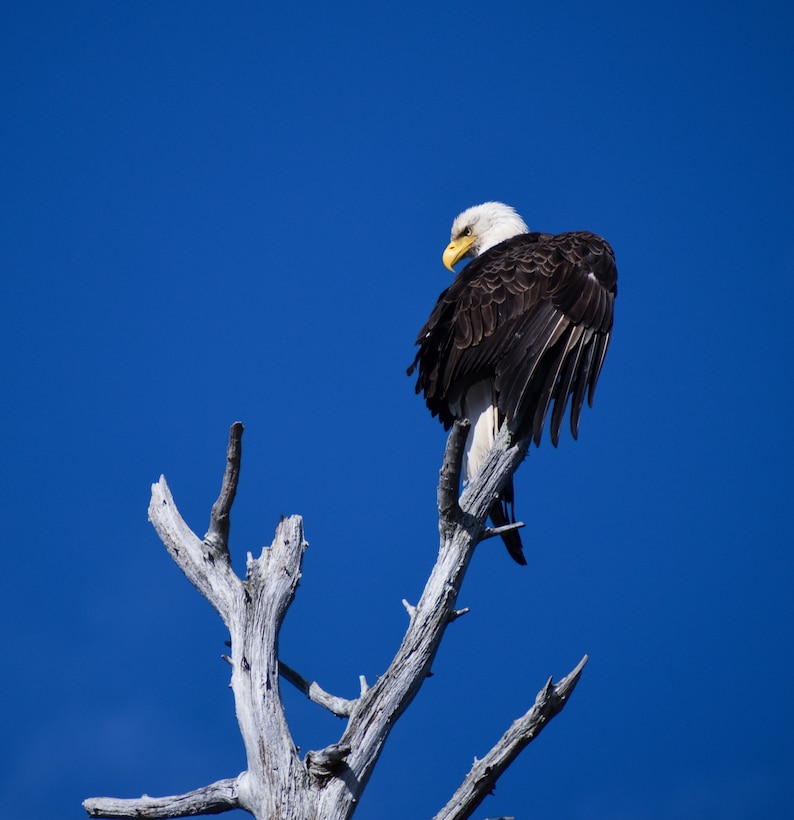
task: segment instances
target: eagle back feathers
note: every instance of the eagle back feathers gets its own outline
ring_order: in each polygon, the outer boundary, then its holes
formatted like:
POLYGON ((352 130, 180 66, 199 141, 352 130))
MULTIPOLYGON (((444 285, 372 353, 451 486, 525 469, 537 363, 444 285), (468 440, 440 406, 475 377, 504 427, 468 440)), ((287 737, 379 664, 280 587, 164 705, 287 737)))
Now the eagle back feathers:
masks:
POLYGON ((468 264, 442 294, 416 341, 419 349, 409 374, 418 366, 417 392, 423 392, 429 408, 448 428, 455 419, 450 407, 455 405, 468 387, 484 378, 494 378, 499 408, 513 431, 530 431, 538 444, 549 408, 554 401, 550 430, 551 439, 556 446, 566 406, 571 395, 571 433, 577 437, 580 412, 586 397, 590 404, 608 346, 613 320, 613 304, 617 291, 617 274, 612 249, 606 241, 588 231, 553 235, 541 233, 521 234, 494 246, 468 264))

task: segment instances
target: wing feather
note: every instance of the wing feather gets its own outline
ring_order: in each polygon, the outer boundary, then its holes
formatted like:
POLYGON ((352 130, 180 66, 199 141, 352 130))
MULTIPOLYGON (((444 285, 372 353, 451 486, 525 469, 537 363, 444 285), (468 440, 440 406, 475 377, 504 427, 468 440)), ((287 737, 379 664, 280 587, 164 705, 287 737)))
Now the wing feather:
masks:
POLYGON ((570 415, 570 427, 573 438, 577 440, 578 432, 579 420, 590 375, 594 349, 592 343, 585 348, 584 355, 578 365, 573 385, 573 390, 570 415))
POLYGON ((582 350, 591 331, 580 326, 574 326, 571 336, 561 359, 555 383, 550 396, 554 401, 554 408, 551 419, 549 433, 554 447, 558 444, 561 426, 571 389, 577 366, 582 354, 582 350))
POLYGON ((592 408, 596 385, 606 356, 610 339, 610 334, 599 335, 595 343, 593 366, 588 381, 588 403, 592 408))
POLYGON ((554 401, 549 435, 556 446, 569 398, 572 435, 576 436, 585 395, 590 405, 609 344, 617 286, 617 273, 610 245, 592 233, 579 232, 556 235, 534 233, 519 235, 495 246, 468 264, 442 294, 417 339, 418 352, 410 373, 418 365, 417 392, 423 392, 429 408, 448 427, 454 419, 451 408, 472 384, 486 378, 494 379, 499 407, 514 430, 528 430, 538 444, 551 405, 554 401))

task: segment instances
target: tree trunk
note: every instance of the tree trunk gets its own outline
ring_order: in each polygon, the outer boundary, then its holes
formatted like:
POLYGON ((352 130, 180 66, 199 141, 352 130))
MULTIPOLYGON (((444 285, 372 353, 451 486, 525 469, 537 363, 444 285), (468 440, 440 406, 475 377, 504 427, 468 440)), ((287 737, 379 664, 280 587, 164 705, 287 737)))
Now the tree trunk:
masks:
MULTIPOLYGON (((482 539, 497 534, 485 526, 488 510, 527 452, 528 440, 514 441, 504 428, 480 471, 458 499, 462 450, 469 422, 456 422, 448 440, 438 488, 440 545, 438 557, 418 604, 404 603, 410 619, 404 638, 387 670, 371 688, 361 679, 361 696, 350 701, 328 693, 279 661, 278 642, 281 625, 299 582, 305 542, 300 516, 281 519, 272 544, 257 559, 248 553, 246 578, 241 580, 232 570, 228 546, 229 520, 240 470, 242 423, 232 425, 221 492, 211 512, 210 527, 203 541, 188 528, 177 510, 164 477, 152 487, 149 518, 174 561, 223 619, 231 635, 230 663, 236 712, 247 755, 247 771, 183 795, 135 799, 89 798, 83 804, 90 817, 171 818, 219 813, 237 808, 248 810, 258 820, 345 820, 353 815, 391 729, 416 695, 429 672, 448 625, 466 611, 456 609, 457 597, 475 547, 482 539), (338 742, 300 758, 287 724, 280 694, 280 676, 300 689, 313 701, 348 721, 338 742)), ((455 794, 433 820, 462 820, 471 816, 512 761, 564 706, 580 677, 586 657, 556 685, 549 679, 526 714, 513 723, 483 759, 476 762, 455 794)))

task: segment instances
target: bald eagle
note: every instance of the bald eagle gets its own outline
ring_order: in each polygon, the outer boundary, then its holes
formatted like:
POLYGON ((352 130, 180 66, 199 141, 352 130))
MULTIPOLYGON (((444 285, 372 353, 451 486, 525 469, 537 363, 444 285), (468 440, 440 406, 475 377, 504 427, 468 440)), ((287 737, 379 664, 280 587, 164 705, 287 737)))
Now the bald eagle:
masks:
MULTIPOLYGON (((617 294, 617 272, 612 248, 603 238, 583 231, 553 235, 531 231, 514 209, 500 202, 488 202, 465 210, 453 222, 450 242, 443 254, 443 264, 454 273, 454 264, 467 257, 472 259, 441 295, 417 338, 418 351, 408 374, 418 368, 417 393, 423 392, 428 408, 448 429, 456 419, 468 418, 472 424, 466 444, 463 467, 464 482, 474 477, 490 451, 503 421, 513 434, 531 437, 537 447, 553 399, 549 433, 553 446, 557 446, 565 410, 571 396, 570 431, 576 440, 584 398, 591 404, 611 336, 614 300, 617 294)), ((512 479, 490 511, 491 520, 497 527, 514 521, 512 479)), ((501 535, 512 558, 520 564, 527 564, 518 530, 509 530, 501 535)))

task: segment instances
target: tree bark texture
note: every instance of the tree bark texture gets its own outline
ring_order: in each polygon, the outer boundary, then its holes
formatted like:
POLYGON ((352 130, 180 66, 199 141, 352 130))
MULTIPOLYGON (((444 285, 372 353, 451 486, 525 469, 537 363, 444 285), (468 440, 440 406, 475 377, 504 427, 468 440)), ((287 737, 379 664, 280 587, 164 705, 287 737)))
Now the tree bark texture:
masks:
MULTIPOLYGON (((145 796, 136 799, 90 798, 83 804, 89 816, 123 818, 176 818, 243 808, 260 820, 345 820, 353 815, 392 727, 416 695, 429 673, 447 626, 464 612, 455 609, 461 584, 477 543, 492 534, 485 523, 489 508, 527 452, 528 439, 514 441, 504 428, 480 471, 458 498, 462 453, 469 422, 456 422, 449 436, 438 487, 440 545, 437 559, 418 604, 404 603, 409 614, 408 629, 387 670, 371 688, 362 680, 360 696, 352 701, 331 694, 279 661, 278 642, 281 625, 299 584, 305 541, 301 516, 281 519, 272 544, 255 559, 249 552, 244 580, 232 570, 228 544, 230 516, 239 477, 243 426, 239 422, 232 425, 221 492, 211 511, 209 529, 203 540, 190 530, 179 513, 163 476, 152 488, 149 518, 170 555, 190 581, 218 612, 231 634, 231 681, 237 717, 247 756, 247 771, 182 795, 159 798, 145 796), (280 693, 280 677, 297 687, 314 702, 348 721, 338 742, 300 757, 286 721, 280 693)), ((462 820, 471 816, 512 761, 565 704, 580 677, 586 657, 558 685, 549 680, 527 713, 512 724, 492 749, 472 767, 454 796, 433 820, 462 820)))

